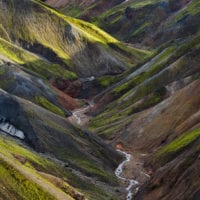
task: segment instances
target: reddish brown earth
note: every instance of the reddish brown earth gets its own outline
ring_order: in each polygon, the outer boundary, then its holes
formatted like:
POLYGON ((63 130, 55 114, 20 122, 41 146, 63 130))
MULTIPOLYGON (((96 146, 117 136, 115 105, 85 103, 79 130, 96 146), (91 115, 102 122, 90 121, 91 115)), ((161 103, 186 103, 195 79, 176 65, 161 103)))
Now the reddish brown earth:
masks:
POLYGON ((81 85, 82 85, 80 81, 79 80, 71 81, 63 79, 58 79, 51 81, 53 86, 57 88, 67 94, 71 96, 72 97, 77 97, 79 94, 81 89, 81 85))
POLYGON ((57 87, 52 86, 53 89, 57 96, 57 98, 60 104, 66 109, 70 111, 75 109, 79 107, 80 107, 78 100, 77 100, 73 98, 67 94, 56 88, 57 87))
POLYGON ((106 105, 107 105, 114 100, 114 96, 110 94, 107 94, 105 95, 96 102, 92 108, 89 109, 87 113, 90 115, 96 115, 101 112, 102 112, 106 105))

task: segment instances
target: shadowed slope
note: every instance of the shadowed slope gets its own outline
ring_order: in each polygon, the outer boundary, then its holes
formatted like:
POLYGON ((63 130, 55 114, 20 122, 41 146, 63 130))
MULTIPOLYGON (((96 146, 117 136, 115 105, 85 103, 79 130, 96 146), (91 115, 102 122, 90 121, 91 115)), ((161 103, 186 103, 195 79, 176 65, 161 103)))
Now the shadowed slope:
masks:
MULTIPOLYGON (((88 23, 67 17, 48 7, 36 1, 25 1, 13 0, 11 1, 3 1, 0 8, 1 10, 0 18, 2 23, 2 37, 6 40, 5 34, 9 36, 9 42, 34 52, 55 63, 60 64, 63 71, 66 69, 73 71, 81 76, 90 76, 92 75, 99 76, 103 74, 112 74, 121 73, 129 65, 139 61, 144 56, 148 54, 148 52, 142 51, 135 49, 126 49, 120 42, 96 27, 88 23), (130 58, 125 53, 130 50, 130 51, 134 57, 130 58), (120 49, 111 48, 109 44, 113 44, 120 49)), ((7 48, 7 55, 10 50, 7 48)), ((6 55, 6 51, 2 52, 6 55)), ((16 57, 11 57, 11 59, 16 57)))

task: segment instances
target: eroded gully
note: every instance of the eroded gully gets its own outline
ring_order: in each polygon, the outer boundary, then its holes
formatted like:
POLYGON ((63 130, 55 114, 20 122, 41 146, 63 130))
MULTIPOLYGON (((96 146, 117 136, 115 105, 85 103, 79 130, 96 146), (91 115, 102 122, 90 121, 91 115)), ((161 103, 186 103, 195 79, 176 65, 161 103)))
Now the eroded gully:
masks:
MULTIPOLYGON (((130 162, 132 155, 128 153, 127 152, 120 149, 117 149, 117 151, 125 157, 125 160, 122 161, 116 169, 115 171, 115 175, 121 180, 126 183, 128 183, 128 185, 126 188, 127 195, 126 196, 126 200, 132 200, 133 198, 134 193, 136 193, 137 192, 139 188, 139 184, 136 180, 132 179, 129 179, 122 176, 125 164, 129 162, 130 162), (134 187, 134 191, 133 189, 134 187)), ((89 105, 85 107, 78 109, 74 111, 72 116, 71 117, 70 121, 77 123, 80 127, 82 124, 83 119, 84 121, 85 115, 84 113, 90 108, 94 106, 93 105, 92 103, 89 103, 89 105)))

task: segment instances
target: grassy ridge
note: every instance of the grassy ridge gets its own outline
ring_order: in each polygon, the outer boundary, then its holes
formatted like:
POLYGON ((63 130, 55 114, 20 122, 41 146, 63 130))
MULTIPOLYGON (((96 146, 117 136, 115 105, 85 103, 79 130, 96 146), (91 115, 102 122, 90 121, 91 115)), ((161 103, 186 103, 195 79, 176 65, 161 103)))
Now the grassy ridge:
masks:
POLYGON ((48 79, 54 77, 61 77, 72 80, 77 78, 76 74, 65 69, 64 71, 60 65, 56 64, 53 64, 40 58, 40 57, 13 44, 1 38, 0 39, 0 53, 7 57, 11 60, 17 63, 25 66, 29 69, 35 72, 39 75, 46 79, 48 79))
MULTIPOLYGON (((149 61, 149 67, 145 71, 140 73, 118 86, 109 91, 109 94, 115 97, 116 100, 106 106, 104 111, 100 114, 91 120, 89 126, 91 130, 96 132, 101 135, 105 136, 110 136, 116 132, 116 129, 120 129, 120 123, 121 127, 125 125, 130 121, 134 119, 134 114, 138 112, 153 106, 161 101, 165 98, 165 86, 179 77, 183 77, 185 73, 193 69, 198 68, 196 65, 191 68, 187 67, 190 66, 192 61, 198 60, 198 57, 200 37, 197 34, 197 36, 190 38, 183 43, 179 45, 174 45, 167 48, 159 56, 154 62, 149 61), (188 50, 196 52, 195 53, 188 54, 188 50)), ((104 85, 108 83, 104 80, 102 80, 104 85)))
POLYGON ((105 45, 112 44, 116 44, 118 48, 119 48, 125 51, 126 52, 128 52, 133 55, 131 56, 136 56, 141 59, 144 57, 147 57, 152 54, 151 53, 150 51, 129 47, 125 45, 124 45, 118 40, 107 33, 93 24, 90 23, 85 21, 67 16, 64 15, 51 8, 40 3, 40 5, 44 7, 51 12, 65 20, 68 24, 69 23, 79 29, 85 36, 89 41, 95 42, 99 42, 104 44, 105 45))
POLYGON ((52 111, 54 113, 64 117, 65 115, 64 111, 50 102, 45 98, 40 96, 36 96, 38 97, 35 97, 36 103, 41 106, 47 109, 48 110, 52 111))
POLYGON ((13 0, 2 4, 7 7, 0 12, 0 19, 2 23, 0 27, 0 34, 1 38, 0 43, 0 52, 4 55, 18 63, 23 65, 27 65, 30 69, 46 78, 63 77, 67 79, 74 79, 77 77, 75 73, 82 76, 90 76, 92 73, 98 76, 102 75, 95 72, 102 71, 102 73, 120 73, 129 66, 133 66, 137 63, 145 59, 151 55, 151 52, 127 46, 94 25, 93 24, 66 16, 38 1, 25 1, 13 0), (28 49, 31 47, 38 49, 37 45, 39 45, 39 52, 35 51, 46 58, 45 59, 29 52, 19 47, 20 45, 28 49), (47 51, 53 54, 56 58, 56 64, 49 63, 44 59, 48 60, 47 51), (63 66, 59 66, 61 62, 63 66))
POLYGON ((7 189, 8 190, 14 190, 16 194, 15 193, 15 198, 31 200, 36 200, 34 199, 43 200, 53 200, 57 199, 55 198, 48 193, 48 192, 43 190, 43 189, 33 182, 32 182, 24 177, 22 174, 7 163, 4 160, 0 159, 0 173, 1 181, 0 181, 7 189), (18 198, 16 197, 17 195, 18 197, 18 198))
POLYGON ((161 148, 155 155, 155 160, 161 162, 161 163, 165 163, 168 162, 174 158, 180 153, 184 151, 189 146, 200 138, 200 128, 193 130, 185 133, 181 135, 181 136, 174 140, 169 144, 161 148))
MULTIPOLYGON (((5 197, 7 195, 13 194, 11 199, 22 200, 22 199, 33 200, 37 199, 42 200, 47 200, 59 199, 51 195, 51 192, 46 190, 34 181, 34 177, 40 180, 42 185, 49 185, 52 189, 59 190, 69 196, 69 199, 73 199, 73 197, 80 195, 80 192, 84 194, 87 199, 102 200, 106 200, 111 198, 110 194, 109 194, 101 188, 79 177, 79 175, 74 174, 70 169, 66 168, 59 164, 36 153, 29 149, 27 149, 19 143, 18 145, 15 141, 1 135, 0 140, 0 186, 5 187, 7 191, 0 191, 0 198, 4 193, 5 197), (27 178, 27 174, 31 173, 33 175, 33 179, 27 178), (15 166, 16 164, 20 168, 20 172, 15 166)), ((8 199, 4 198, 4 200, 10 200, 10 197, 8 199)))

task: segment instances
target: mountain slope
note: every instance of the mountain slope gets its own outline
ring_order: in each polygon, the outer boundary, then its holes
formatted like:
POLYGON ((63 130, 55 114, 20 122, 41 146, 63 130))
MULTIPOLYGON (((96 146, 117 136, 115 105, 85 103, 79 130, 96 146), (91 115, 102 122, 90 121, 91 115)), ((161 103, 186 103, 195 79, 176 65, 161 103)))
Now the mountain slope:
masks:
POLYGON ((175 1, 177 0, 164 1, 166 0, 160 1, 155 0, 153 1, 133 1, 131 0, 121 6, 117 6, 106 12, 96 19, 96 23, 105 30, 110 33, 114 35, 118 38, 128 42, 150 47, 154 46, 158 46, 170 40, 187 37, 199 31, 199 21, 197 20, 199 17, 199 10, 200 6, 198 0, 189 0, 187 1, 183 0, 175 1))
MULTIPOLYGON (((126 50, 120 42, 91 24, 87 23, 67 17, 44 5, 36 1, 19 1, 15 0, 13 1, 3 1, 1 7, 1 15, 0 15, 2 31, 3 32, 2 37, 8 36, 9 42, 22 47, 40 55, 50 61, 61 65, 61 69, 65 71, 67 69, 76 73, 81 76, 98 76, 109 73, 113 74, 122 72, 127 66, 129 62, 133 64, 137 60, 143 59, 142 57, 146 53, 138 50, 130 49, 131 52, 139 52, 135 59, 129 59, 126 55, 126 50), (109 44, 112 44, 122 50, 121 53, 113 48, 110 48, 109 44)), ((12 55, 8 55, 10 51, 9 49, 3 53, 13 58, 12 55)), ((39 58, 29 61, 35 64, 39 58)), ((6 46, 13 45, 8 43, 6 46)), ((26 64, 28 61, 25 60, 26 64)))
MULTIPOLYGON (((73 97, 81 96, 84 85, 84 81, 89 77, 100 77, 108 74, 113 75, 118 74, 144 60, 151 55, 151 52, 142 50, 127 46, 103 31, 92 24, 65 16, 55 10, 50 8, 38 1, 22 1, 15 0, 11 1, 2 1, 0 9, 0 18, 1 22, 0 27, 0 56, 7 62, 13 62, 20 65, 20 68, 29 73, 36 73, 35 76, 49 82, 50 86, 57 99, 62 106, 70 110, 79 106, 79 103, 73 97)), ((56 103, 51 100, 44 96, 50 103, 56 103)), ((60 107, 57 101, 56 106, 60 107)), ((93 91, 97 92, 98 88, 93 91)), ((36 101, 32 99, 36 104, 36 101)))
POLYGON ((123 2, 123 0, 113 0, 109 1, 103 0, 74 0, 76 1, 70 0, 59 0, 61 1, 53 0, 46 0, 42 1, 44 2, 48 5, 59 9, 62 13, 69 15, 73 17, 78 17, 83 19, 86 20, 90 19, 99 15, 103 12, 110 8, 114 7, 114 6, 119 4, 123 2))
MULTIPOLYGON (((94 98, 95 105, 88 114, 94 116, 89 122, 89 129, 108 141, 114 146, 118 146, 133 153, 135 159, 138 164, 128 166, 129 177, 137 179, 141 183, 141 187, 135 197, 137 200, 166 199, 198 199, 200 186, 198 181, 195 177, 199 177, 199 161, 198 157, 199 153, 199 97, 200 53, 199 46, 200 42, 199 31, 200 24, 197 22, 198 16, 194 14, 194 21, 190 22, 190 26, 195 26, 196 31, 185 34, 185 31, 174 35, 168 36, 168 32, 164 27, 162 37, 166 39, 158 41, 162 44, 158 49, 154 56, 142 65, 140 64, 122 76, 112 86, 107 86, 106 90, 102 92, 94 98), (149 176, 149 180, 145 182, 141 177, 142 172, 138 174, 137 169, 143 166, 149 176), (179 39, 171 41, 171 36, 179 39)), ((185 9, 186 14, 191 5, 195 5, 196 1, 192 1, 185 9)), ((145 10, 141 8, 141 12, 145 10)), ((182 9, 179 14, 183 12, 182 9)))
POLYGON ((91 133, 80 129, 70 124, 66 117, 72 114, 65 109, 70 105, 62 101, 68 100, 78 108, 80 102, 63 93, 61 88, 54 83, 65 81, 72 87, 82 81, 77 78, 92 76, 101 76, 107 74, 117 74, 143 60, 150 55, 150 52, 128 47, 91 24, 65 16, 37 1, 2 1, 0 8, 0 81, 0 116, 1 142, 1 185, 0 196, 4 199, 86 199, 119 199, 118 191, 123 191, 114 174, 114 169, 122 158, 117 152, 91 133), (47 163, 45 156, 51 160, 51 164, 47 163), (35 152, 44 153, 44 158, 35 152), (9 137, 16 138, 11 143, 9 137), (6 154, 9 145, 11 149, 6 154), (63 182, 63 178, 68 180, 63 182), (19 189, 15 186, 19 184, 19 189))
POLYGON ((125 192, 132 192, 135 199, 140 200, 168 200, 175 199, 179 200, 198 199, 200 186, 198 178, 200 174, 199 168, 200 110, 200 68, 199 1, 195 0, 143 0, 115 1, 93 0, 85 1, 79 0, 75 1, 65 0, 58 1, 50 0, 45 2, 57 9, 47 6, 44 1, 28 0, 3 0, 0 5, 0 169, 0 199, 36 199, 117 200, 124 199, 125 192), (87 19, 100 26, 122 40, 129 43, 120 42, 94 25, 85 21, 66 16, 68 10, 70 15, 87 19), (120 162, 124 167, 121 176, 126 177, 122 181, 118 180, 114 172, 120 162), (119 149, 133 155, 122 163, 122 156, 114 148, 119 149), (126 183, 135 179, 138 183, 129 190, 125 190, 126 183), (84 118, 79 127, 73 117, 80 120, 84 118), (146 50, 137 49, 132 46, 139 46, 146 50), (72 114, 72 118, 67 119, 72 114))
POLYGON ((107 199, 108 197, 106 191, 101 188, 90 183, 90 178, 86 181, 84 180, 84 176, 80 176, 76 170, 72 171, 70 167, 66 167, 66 163, 62 162, 51 157, 36 153, 31 150, 25 146, 21 143, 7 137, 1 135, 0 142, 0 162, 1 174, 0 185, 2 186, 0 190, 0 199, 28 199, 64 199, 68 200, 77 199, 75 200, 84 199, 107 199))
MULTIPOLYGON (((86 19, 91 22, 94 23, 112 35, 123 41, 134 44, 137 46, 149 48, 150 47, 157 47, 170 40, 173 40, 182 37, 187 37, 199 31, 199 10, 200 6, 198 0, 151 0, 152 1, 144 0, 140 1, 134 0, 128 0, 130 1, 119 2, 117 0, 116 4, 104 4, 102 0, 91 4, 89 7, 85 7, 73 13, 74 8, 67 5, 65 9, 61 9, 61 11, 66 9, 65 13, 69 12, 73 16, 86 19), (99 8, 97 13, 96 11, 96 5, 103 5, 101 10, 99 8), (104 5, 106 8, 104 11, 104 5)), ((52 6, 55 5, 50 0, 46 3, 52 6)), ((80 1, 79 4, 80 5, 84 4, 84 1, 80 1)))
MULTIPOLYGON (((0 92, 0 107, 1 121, 0 128, 6 133, 20 139, 37 151, 39 152, 43 152, 52 157, 61 160, 57 162, 64 163, 70 176, 69 179, 69 183, 83 189, 87 195, 87 191, 83 188, 84 184, 78 185, 78 180, 74 180, 73 175, 80 174, 83 184, 85 181, 91 184, 95 180, 99 181, 96 187, 101 187, 107 195, 103 198, 100 193, 94 198, 96 199, 109 198, 110 192, 106 192, 107 190, 101 184, 117 186, 117 183, 113 171, 117 163, 120 159, 120 157, 113 149, 109 147, 98 138, 86 131, 82 131, 79 129, 74 127, 68 123, 66 119, 60 117, 28 101, 12 96, 2 90, 0 92)), ((18 156, 22 156, 21 151, 18 156)), ((17 149, 12 152, 16 153, 17 149)), ((4 161, 6 158, 2 157, 4 161)), ((6 160, 9 164, 11 162, 6 160)), ((11 166, 15 168, 18 166, 11 166)), ((16 171, 19 171, 18 167, 16 171)), ((94 199, 92 196, 90 198, 94 199)))

